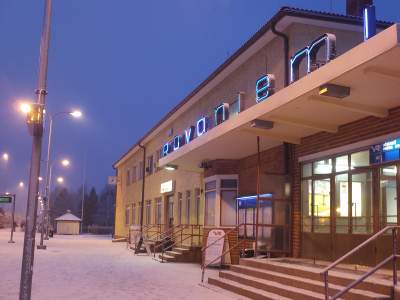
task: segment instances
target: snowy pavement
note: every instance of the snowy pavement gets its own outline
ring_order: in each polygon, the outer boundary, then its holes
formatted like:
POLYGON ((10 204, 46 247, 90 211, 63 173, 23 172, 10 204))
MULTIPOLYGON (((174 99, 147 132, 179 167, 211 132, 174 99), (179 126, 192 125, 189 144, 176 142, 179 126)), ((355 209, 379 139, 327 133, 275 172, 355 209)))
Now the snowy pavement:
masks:
MULTIPOLYGON (((84 235, 82 236, 56 236, 48 241, 46 250, 35 250, 34 273, 33 278, 32 299, 50 300, 77 299, 94 299, 98 300, 105 299, 216 299, 244 299, 215 287, 199 285, 201 273, 200 266, 196 264, 166 263, 159 263, 144 255, 135 256, 132 251, 126 249, 126 243, 112 243, 109 237, 101 236, 84 235)), ((15 244, 8 244, 9 232, 2 229, 0 233, 0 300, 18 299, 23 238, 23 233, 17 231, 14 236, 15 244)), ((208 270, 207 275, 216 275, 216 270, 208 270)))

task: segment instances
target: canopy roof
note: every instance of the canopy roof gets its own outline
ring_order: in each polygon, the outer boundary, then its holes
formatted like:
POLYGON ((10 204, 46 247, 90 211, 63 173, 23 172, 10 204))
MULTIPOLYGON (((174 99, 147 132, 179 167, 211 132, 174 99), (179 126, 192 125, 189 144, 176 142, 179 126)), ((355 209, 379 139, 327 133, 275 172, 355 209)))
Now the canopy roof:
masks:
POLYGON ((286 142, 300 144, 302 138, 322 131, 336 133, 339 126, 370 116, 381 118, 387 117, 389 109, 400 106, 398 87, 400 82, 400 24, 395 24, 367 41, 362 43, 323 66, 274 94, 263 101, 247 109, 236 116, 211 129, 206 133, 159 160, 160 167, 170 164, 175 164, 180 168, 189 170, 198 169, 202 161, 218 159, 239 159, 256 153, 256 147, 255 136, 261 136, 261 150, 265 150, 286 142), (327 83, 350 87, 350 95, 342 99, 318 95, 319 87, 327 83), (269 129, 252 128, 249 123, 256 119, 265 120, 273 122, 273 128, 269 129))

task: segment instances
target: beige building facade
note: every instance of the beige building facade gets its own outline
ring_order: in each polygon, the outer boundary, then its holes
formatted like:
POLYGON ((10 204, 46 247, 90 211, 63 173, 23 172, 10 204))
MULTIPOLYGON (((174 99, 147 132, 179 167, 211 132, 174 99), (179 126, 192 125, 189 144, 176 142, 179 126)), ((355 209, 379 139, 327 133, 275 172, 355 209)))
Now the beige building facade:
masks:
MULTIPOLYGON (((179 225, 194 225, 201 229, 220 228, 235 228, 247 237, 260 236, 259 246, 282 251, 294 256, 307 256, 302 250, 314 243, 319 233, 312 237, 303 235, 304 200, 301 194, 301 168, 311 154, 320 152, 323 147, 310 137, 322 132, 333 135, 324 144, 339 138, 341 127, 369 116, 387 118, 387 111, 396 107, 389 94, 381 111, 367 100, 365 104, 351 103, 353 95, 368 99, 361 90, 361 75, 346 75, 382 56, 392 47, 397 48, 397 26, 381 22, 377 23, 377 36, 368 41, 364 41, 362 18, 288 8, 283 8, 188 96, 171 111, 113 165, 117 173, 115 237, 128 237, 130 226, 142 223, 147 227, 159 225, 160 231, 179 225), (334 98, 324 101, 320 88, 329 83, 350 87, 349 104, 336 103, 334 98), (258 218, 255 214, 255 199, 262 201, 258 218), (253 227, 257 219, 261 228, 253 227)), ((371 65, 372 70, 378 66, 387 62, 382 58, 371 65)), ((344 146, 358 139, 352 137, 343 142, 344 146)), ((335 205, 332 198, 332 210, 327 213, 333 218, 335 205)), ((387 130, 395 132, 397 127, 387 130)))

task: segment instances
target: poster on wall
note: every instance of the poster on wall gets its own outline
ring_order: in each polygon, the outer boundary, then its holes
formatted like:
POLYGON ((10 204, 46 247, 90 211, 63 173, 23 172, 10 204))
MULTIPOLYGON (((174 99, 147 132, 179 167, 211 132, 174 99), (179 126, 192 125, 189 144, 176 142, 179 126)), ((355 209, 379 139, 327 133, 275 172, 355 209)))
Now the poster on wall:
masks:
POLYGON ((205 258, 204 256, 205 264, 206 265, 210 264, 211 262, 210 266, 220 266, 221 264, 222 257, 221 256, 223 251, 225 238, 225 232, 222 230, 217 229, 213 229, 208 233, 207 242, 207 247, 208 247, 205 252, 205 258), (220 259, 216 258, 220 257, 220 259))

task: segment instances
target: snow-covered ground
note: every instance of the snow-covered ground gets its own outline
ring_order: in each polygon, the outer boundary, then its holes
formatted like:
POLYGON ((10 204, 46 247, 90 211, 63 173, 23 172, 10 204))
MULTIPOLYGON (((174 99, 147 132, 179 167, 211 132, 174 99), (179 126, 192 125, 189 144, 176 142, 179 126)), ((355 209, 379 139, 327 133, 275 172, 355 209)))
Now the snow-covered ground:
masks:
MULTIPOLYGON (((47 242, 48 250, 35 250, 34 273, 33 278, 32 299, 80 299, 98 299, 194 299, 239 299, 240 297, 217 288, 200 285, 201 270, 198 264, 160 263, 145 255, 135 256, 132 251, 126 249, 125 243, 111 243, 110 237, 87 235, 81 236, 56 236, 47 242)), ((1 229, 0 234, 0 299, 18 299, 23 238, 23 233, 19 232, 14 233, 16 244, 8 244, 9 231, 1 229)), ((216 275, 216 270, 207 270, 208 275, 216 275)))

